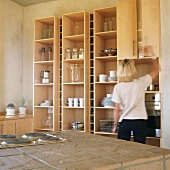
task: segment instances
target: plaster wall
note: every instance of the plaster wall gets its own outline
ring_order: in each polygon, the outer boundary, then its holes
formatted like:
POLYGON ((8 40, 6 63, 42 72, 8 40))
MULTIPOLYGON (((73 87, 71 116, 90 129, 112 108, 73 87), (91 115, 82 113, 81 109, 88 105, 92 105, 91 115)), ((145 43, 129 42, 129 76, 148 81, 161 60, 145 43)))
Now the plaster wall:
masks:
POLYGON ((0 0, 0 54, 0 76, 1 80, 0 87, 0 111, 5 111, 5 107, 8 103, 12 102, 17 108, 19 104, 19 100, 22 96, 23 82, 22 78, 23 70, 23 66, 22 61, 23 63, 23 47, 22 49, 23 40, 22 42, 23 36, 23 7, 20 6, 8 0, 0 0))
POLYGON ((161 71, 162 77, 162 119, 162 145, 164 148, 168 148, 170 149, 170 107, 169 108, 170 104, 170 9, 170 1, 168 0, 160 0, 161 4, 161 46, 162 56, 161 60, 162 66, 162 73, 161 71))

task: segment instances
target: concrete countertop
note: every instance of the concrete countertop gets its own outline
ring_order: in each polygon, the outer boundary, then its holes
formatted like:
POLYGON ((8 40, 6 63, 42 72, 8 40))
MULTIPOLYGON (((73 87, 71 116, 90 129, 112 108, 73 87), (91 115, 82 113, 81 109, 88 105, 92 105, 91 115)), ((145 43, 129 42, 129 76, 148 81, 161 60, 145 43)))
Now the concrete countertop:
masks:
POLYGON ((152 146, 131 142, 116 139, 107 137, 99 136, 82 132, 72 131, 67 131, 63 132, 56 132, 55 134, 60 137, 67 139, 65 142, 52 144, 47 144, 35 146, 28 146, 4 149, 0 149, 0 169, 42 169, 47 170, 51 169, 64 170, 89 170, 93 169, 100 170, 107 170, 111 169, 122 170, 145 170, 166 170, 170 169, 170 150, 152 146))

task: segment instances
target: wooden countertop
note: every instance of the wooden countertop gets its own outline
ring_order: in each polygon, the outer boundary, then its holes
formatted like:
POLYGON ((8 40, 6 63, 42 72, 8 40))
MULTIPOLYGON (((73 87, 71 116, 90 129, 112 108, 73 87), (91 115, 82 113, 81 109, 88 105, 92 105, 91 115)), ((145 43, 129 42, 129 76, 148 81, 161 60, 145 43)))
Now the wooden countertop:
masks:
POLYGON ((52 144, 47 144, 35 146, 28 146, 12 148, 0 149, 0 156, 1 160, 0 169, 48 169, 67 170, 65 169, 74 170, 107 170, 111 169, 132 170, 136 169, 140 170, 147 169, 155 170, 162 169, 166 170, 170 169, 170 150, 148 145, 125 141, 107 137, 94 135, 88 133, 73 131, 67 131, 63 132, 54 132, 52 133, 67 140, 64 142, 52 144))
POLYGON ((0 121, 11 120, 21 119, 28 118, 32 118, 33 116, 33 114, 29 114, 21 115, 17 114, 14 116, 12 116, 0 115, 0 121))

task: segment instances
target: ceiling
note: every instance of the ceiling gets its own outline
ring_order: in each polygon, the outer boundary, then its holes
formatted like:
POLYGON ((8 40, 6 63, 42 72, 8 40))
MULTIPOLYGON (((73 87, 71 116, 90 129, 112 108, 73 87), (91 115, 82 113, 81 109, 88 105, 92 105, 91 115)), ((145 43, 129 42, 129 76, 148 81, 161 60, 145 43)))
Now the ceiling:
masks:
POLYGON ((33 5, 41 3, 53 1, 58 1, 56 0, 10 0, 24 7, 27 6, 33 5))

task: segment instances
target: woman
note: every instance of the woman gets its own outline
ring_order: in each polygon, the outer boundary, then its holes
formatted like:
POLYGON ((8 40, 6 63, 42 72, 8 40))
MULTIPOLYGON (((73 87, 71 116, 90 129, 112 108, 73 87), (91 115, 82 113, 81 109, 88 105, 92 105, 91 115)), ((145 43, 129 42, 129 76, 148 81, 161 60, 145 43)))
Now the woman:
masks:
POLYGON ((118 67, 117 75, 119 82, 114 88, 112 99, 116 104, 115 103, 114 116, 114 122, 113 133, 116 133, 118 129, 118 139, 128 140, 129 142, 131 134, 131 131, 133 131, 134 141, 136 142, 143 143, 143 145, 146 141, 147 129, 147 114, 145 106, 145 90, 152 82, 157 76, 159 72, 159 66, 158 59, 154 58, 153 60, 152 67, 153 65, 152 71, 148 74, 142 77, 136 79, 137 73, 133 60, 127 59, 121 61, 118 67), (119 125, 118 127, 118 123, 119 121, 119 125))

